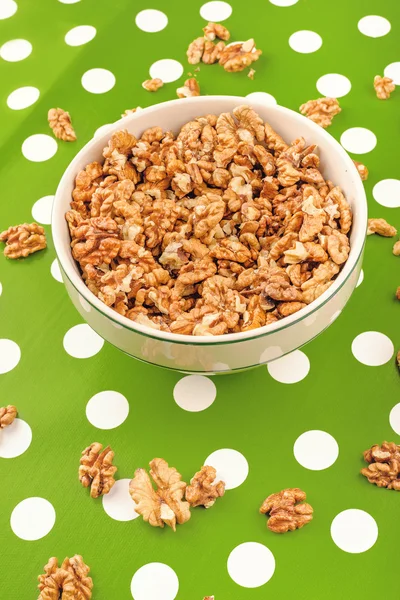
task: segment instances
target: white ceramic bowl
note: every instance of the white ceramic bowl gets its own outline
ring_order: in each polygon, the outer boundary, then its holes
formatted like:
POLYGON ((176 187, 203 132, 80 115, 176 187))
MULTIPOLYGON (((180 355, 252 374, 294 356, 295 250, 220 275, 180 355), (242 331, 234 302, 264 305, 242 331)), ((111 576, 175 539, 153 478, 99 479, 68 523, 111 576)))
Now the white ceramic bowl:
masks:
POLYGON ((72 301, 84 320, 102 337, 126 353, 138 359, 160 366, 188 372, 211 373, 235 371, 266 363, 298 348, 318 335, 333 322, 345 305, 356 285, 360 273, 367 223, 367 207, 364 189, 354 164, 340 144, 323 129, 299 114, 283 107, 248 101, 243 97, 221 96, 202 96, 194 98, 175 100, 153 106, 117 121, 101 135, 91 140, 77 155, 67 168, 57 189, 52 213, 52 234, 65 286, 72 301), (105 305, 85 286, 70 250, 70 236, 64 216, 69 207, 76 174, 90 162, 102 159, 102 151, 113 132, 123 128, 138 136, 147 128, 156 125, 175 132, 186 122, 198 116, 232 111, 233 107, 248 103, 288 142, 302 135, 309 144, 316 143, 319 147, 322 174, 342 188, 352 208, 354 216, 351 238, 351 250, 348 260, 331 287, 308 307, 278 322, 251 331, 219 336, 190 336, 158 331, 133 322, 105 305))

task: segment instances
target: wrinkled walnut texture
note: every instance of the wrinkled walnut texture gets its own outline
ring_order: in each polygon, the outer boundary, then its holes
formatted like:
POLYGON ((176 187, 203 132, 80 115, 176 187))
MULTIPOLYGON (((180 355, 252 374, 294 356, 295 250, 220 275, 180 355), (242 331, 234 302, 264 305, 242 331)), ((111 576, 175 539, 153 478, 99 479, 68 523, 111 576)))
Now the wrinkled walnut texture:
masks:
POLYGON ((162 80, 158 78, 153 78, 155 79, 146 80, 142 83, 142 87, 145 89, 150 92, 155 92, 163 86, 164 84, 162 80))
POLYGON ((166 524, 176 531, 176 523, 181 524, 187 522, 190 518, 190 506, 188 502, 183 500, 186 488, 186 483, 182 481, 180 473, 174 467, 169 467, 167 462, 163 459, 159 458, 155 458, 150 463, 150 474, 158 489, 154 489, 149 476, 145 470, 140 468, 136 470, 134 477, 130 482, 129 491, 132 498, 136 504, 135 511, 143 516, 143 520, 154 526, 162 527, 166 524))
POLYGON ((400 256, 400 240, 396 241, 393 247, 393 251, 392 251, 395 256, 400 256))
POLYGON ((0 430, 12 424, 15 419, 17 415, 17 411, 16 407, 12 405, 9 405, 5 407, 0 407, 0 430))
POLYGON ((217 498, 224 495, 225 491, 225 483, 222 481, 215 482, 216 474, 215 468, 210 466, 203 466, 200 471, 195 474, 187 487, 185 496, 190 505, 194 507, 203 505, 206 508, 210 508, 215 502, 217 498))
POLYGON ((80 460, 79 475, 79 479, 83 486, 91 488, 90 494, 92 498, 96 498, 109 492, 115 483, 114 475, 118 468, 112 465, 114 453, 108 445, 103 451, 101 443, 93 443, 84 450, 80 460))
POLYGON ((395 85, 392 79, 388 77, 382 77, 378 75, 374 79, 374 86, 378 99, 384 100, 389 98, 391 93, 395 90, 395 85))
POLYGON ((368 169, 363 163, 353 160, 354 163, 363 182, 364 181, 368 179, 369 172, 368 169))
POLYGON ((83 561, 82 556, 76 555, 71 558, 65 558, 60 568, 58 566, 58 559, 54 557, 49 559, 48 563, 44 568, 45 573, 38 577, 40 594, 38 600, 91 600, 93 584, 91 577, 88 576, 90 569, 83 561))
POLYGON ((369 218, 368 221, 367 235, 377 234, 384 237, 394 237, 397 233, 396 228, 390 225, 385 219, 381 218, 369 218))
POLYGON ((324 128, 326 128, 331 125, 333 117, 341 112, 338 100, 335 98, 324 97, 315 100, 311 100, 300 106, 300 112, 314 122, 324 128))
POLYGON ((17 226, 12 226, 7 230, 0 233, 0 241, 6 244, 4 251, 4 255, 8 258, 12 259, 25 258, 29 255, 46 248, 46 241, 44 229, 35 223, 29 224, 25 223, 17 226))
POLYGON ((384 441, 381 446, 375 445, 363 453, 365 462, 371 463, 366 467, 360 470, 361 474, 365 476, 369 482, 378 486, 400 491, 400 446, 395 444, 384 441))
POLYGON ((308 504, 303 502, 306 498, 306 493, 298 488, 284 489, 278 493, 272 494, 265 499, 260 509, 260 514, 269 514, 270 517, 267 524, 268 528, 275 533, 283 533, 301 528, 312 520, 313 516, 313 508, 308 504))
POLYGON ((254 329, 274 322, 303 309, 331 286, 349 256, 352 211, 340 188, 325 180, 319 169, 319 158, 314 143, 308 146, 303 138, 296 139, 289 145, 249 106, 237 106, 232 113, 199 117, 185 124, 177 135, 155 126, 145 131, 139 139, 125 131, 115 132, 103 152, 104 164, 93 162, 77 174, 71 209, 66 215, 71 235, 72 255, 79 264, 85 284, 99 299, 122 315, 140 324, 154 329, 186 335, 219 335, 254 329))
POLYGON ((71 120, 69 113, 60 108, 53 108, 48 111, 48 121, 50 126, 54 133, 55 137, 64 141, 75 141, 77 138, 74 129, 72 125, 71 120))
POLYGON ((200 87, 198 81, 194 78, 190 78, 185 81, 183 86, 177 89, 177 94, 179 98, 191 97, 200 96, 200 87))

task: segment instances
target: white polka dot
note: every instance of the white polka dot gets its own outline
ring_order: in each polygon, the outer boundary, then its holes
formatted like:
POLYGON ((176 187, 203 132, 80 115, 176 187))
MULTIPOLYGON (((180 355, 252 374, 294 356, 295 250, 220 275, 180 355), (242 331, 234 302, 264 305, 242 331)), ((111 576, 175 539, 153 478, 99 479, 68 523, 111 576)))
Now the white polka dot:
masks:
POLYGON ((229 371, 231 370, 230 366, 227 363, 217 362, 212 364, 212 371, 217 373, 220 372, 229 371))
POLYGON ((308 358, 301 350, 296 350, 270 363, 267 367, 270 375, 276 380, 282 383, 290 384, 299 382, 306 377, 310 369, 310 363, 308 358))
POLYGON ((0 20, 6 19, 14 15, 17 10, 18 6, 14 0, 1 0, 0 3, 0 20))
POLYGON ((7 339, 0 339, 0 374, 4 374, 10 371, 16 367, 20 360, 21 356, 21 352, 18 344, 11 340, 7 339))
POLYGON ((210 1, 201 6, 200 10, 200 14, 202 18, 208 21, 215 22, 219 22, 224 20, 230 17, 232 13, 232 7, 227 2, 221 1, 210 1))
POLYGON ((180 62, 173 59, 161 59, 152 64, 150 68, 150 74, 151 78, 159 78, 165 83, 173 82, 181 77, 183 73, 183 67, 180 62))
POLYGON ((216 395, 216 388, 212 380, 204 376, 195 375, 191 375, 180 379, 175 386, 173 392, 175 402, 183 409, 190 412, 197 412, 205 410, 214 402, 216 395))
POLYGON ((322 40, 321 36, 317 33, 312 31, 306 30, 302 30, 294 33, 290 36, 289 40, 289 44, 292 49, 297 52, 302 53, 311 53, 317 51, 322 45, 322 40))
POLYGON ((391 26, 390 22, 386 18, 379 16, 374 15, 366 16, 359 20, 358 24, 358 28, 361 33, 369 37, 376 38, 381 37, 390 32, 391 26))
POLYGON ((0 281, 0 296, 1 296, 3 288, 2 289, 2 285, 0 281))
POLYGON ((78 2, 81 0, 60 0, 58 1, 64 4, 73 4, 78 2))
POLYGON ((293 5, 297 3, 300 0, 269 0, 271 4, 281 7, 288 7, 293 5))
POLYGON ((96 130, 93 137, 99 137, 101 136, 109 130, 113 125, 114 124, 105 124, 96 129, 96 130))
POLYGON ((58 147, 56 140, 48 135, 44 134, 34 134, 25 139, 22 145, 22 153, 25 158, 33 162, 42 162, 50 159, 56 154, 58 147))
POLYGON ((112 72, 106 69, 100 68, 94 68, 85 72, 81 78, 81 82, 84 89, 91 93, 97 94, 106 93, 114 87, 116 81, 115 77, 112 72))
POLYGON ((377 143, 377 139, 374 133, 368 129, 361 127, 354 127, 349 129, 348 129, 341 135, 340 142, 343 147, 349 152, 357 154, 363 154, 372 151, 375 147, 377 143))
POLYGON ((225 449, 227 448, 215 451, 204 460, 204 465, 213 466, 217 471, 217 480, 220 479, 224 481, 227 490, 233 489, 241 485, 246 480, 249 471, 249 467, 246 458, 239 452, 233 449, 225 449))
POLYGON ((63 283, 63 281, 60 269, 59 263, 58 263, 57 259, 54 259, 51 265, 51 274, 55 280, 61 283, 63 283))
POLYGON ((36 201, 32 208, 32 213, 33 219, 39 223, 44 224, 51 224, 51 214, 54 197, 54 195, 49 195, 43 197, 36 201))
POLYGON ((322 76, 318 79, 316 85, 317 89, 322 96, 335 98, 339 98, 344 96, 350 92, 351 88, 351 83, 349 79, 343 75, 335 73, 331 73, 322 76))
POLYGON ((370 514, 360 509, 348 509, 339 513, 332 522, 331 527, 331 535, 334 542, 341 550, 350 553, 359 553, 367 551, 374 545, 378 537, 378 527, 376 522, 370 514))
POLYGON ((116 482, 108 494, 103 495, 102 504, 103 502, 103 507, 108 516, 117 521, 130 521, 136 519, 139 515, 135 510, 136 505, 130 496, 129 489, 130 479, 121 479, 116 482))
POLYGON ((260 356, 259 363, 263 364, 276 359, 282 356, 283 354, 281 347, 275 346, 270 346, 265 349, 260 356))
POLYGON ((400 85, 400 62, 396 62, 389 64, 384 70, 384 75, 392 79, 395 85, 400 85))
POLYGON ((277 103, 276 99, 270 94, 266 92, 254 92, 247 95, 246 98, 250 100, 255 102, 259 102, 268 105, 276 105, 277 103))
POLYGON ((242 587, 251 588, 260 587, 269 581, 273 575, 275 570, 275 558, 271 551, 264 545, 256 542, 245 542, 233 549, 228 558, 227 565, 228 572, 233 581, 242 587))
POLYGON ((394 431, 399 435, 400 435, 400 403, 397 403, 392 409, 390 413, 389 420, 391 426, 394 431))
POLYGON ((322 470, 331 466, 337 459, 339 452, 339 448, 335 439, 328 432, 317 430, 310 430, 300 435, 295 442, 293 449, 294 455, 297 461, 304 467, 311 470, 322 470))
POLYGON ((332 323, 338 318, 342 311, 340 310, 338 310, 334 312, 329 321, 331 323, 332 323))
POLYGON ((40 91, 35 87, 30 86, 26 86, 17 89, 10 93, 7 99, 7 103, 8 107, 14 110, 20 110, 28 107, 35 103, 38 99, 40 95, 40 91))
POLYGON ((104 341, 88 324, 79 324, 73 327, 64 335, 63 344, 64 348, 68 354, 75 358, 88 358, 93 356, 99 352, 103 347, 104 341))
POLYGON ((22 455, 29 447, 32 440, 32 431, 28 423, 16 417, 12 424, 4 428, 0 433, 0 458, 12 458, 22 455))
POLYGON ((30 42, 26 40, 22 39, 15 39, 4 43, 0 48, 0 57, 9 62, 17 62, 23 60, 29 56, 32 51, 32 46, 30 42))
POLYGON ((162 30, 166 27, 168 23, 168 19, 166 15, 162 12, 158 10, 152 9, 143 10, 136 15, 135 22, 138 28, 146 32, 157 32, 162 30))
POLYGON ((53 506, 48 500, 38 497, 30 497, 20 502, 14 509, 11 515, 10 525, 15 535, 24 540, 31 541, 41 539, 49 533, 55 524, 56 514, 53 506))
POLYGON ((370 331, 359 334, 353 341, 351 349, 354 356, 359 362, 368 366, 379 366, 385 364, 392 358, 394 351, 394 347, 392 341, 385 335, 379 332, 371 331, 370 331))
POLYGON ((381 205, 385 207, 393 208, 400 207, 400 180, 396 179, 385 179, 378 182, 374 187, 372 192, 375 200, 381 205))
POLYGON ((356 286, 357 287, 359 287, 360 286, 364 279, 364 273, 363 269, 361 269, 358 280, 356 286))
POLYGON ((82 25, 73 28, 67 32, 64 39, 67 45, 75 47, 83 45, 91 41, 96 35, 96 28, 92 26, 88 25, 82 25))
POLYGON ((87 312, 91 312, 92 308, 90 304, 81 296, 79 294, 79 301, 83 309, 87 312))
POLYGON ((129 413, 129 404, 127 400, 121 393, 110 390, 96 393, 88 402, 86 408, 86 415, 89 422, 94 426, 100 429, 106 430, 115 428, 122 424, 126 419, 129 413))
POLYGON ((179 586, 179 581, 177 576, 173 569, 166 564, 154 562, 146 564, 137 570, 134 575, 131 582, 131 593, 134 600, 174 600, 178 594, 179 586))

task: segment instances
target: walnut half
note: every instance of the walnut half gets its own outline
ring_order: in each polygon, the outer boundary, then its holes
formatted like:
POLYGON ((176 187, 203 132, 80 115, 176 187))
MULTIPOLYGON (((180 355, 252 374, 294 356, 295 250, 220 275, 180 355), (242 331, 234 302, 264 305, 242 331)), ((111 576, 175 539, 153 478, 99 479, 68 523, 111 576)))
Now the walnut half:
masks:
POLYGON ((368 467, 361 469, 361 474, 365 476, 369 482, 378 486, 400 491, 400 446, 395 444, 384 441, 381 446, 375 445, 363 453, 365 461, 369 463, 368 467))
POLYGON ((70 116, 68 112, 60 108, 53 108, 48 111, 48 121, 50 126, 54 133, 55 137, 64 141, 74 141, 77 139, 76 134, 72 125, 70 116))
POLYGON ((190 518, 190 504, 182 499, 186 489, 186 483, 181 480, 181 474, 173 467, 170 468, 165 460, 160 458, 155 458, 150 463, 150 475, 158 488, 154 489, 149 476, 145 470, 141 468, 137 469, 133 478, 130 483, 129 490, 131 496, 136 504, 135 511, 143 516, 143 520, 156 527, 162 527, 166 524, 176 531, 176 523, 181 524, 187 522, 190 518))
POLYGON ((17 226, 12 226, 7 230, 0 233, 0 242, 6 243, 6 246, 4 250, 4 255, 8 258, 12 259, 25 258, 31 254, 43 249, 46 248, 46 241, 44 229, 35 223, 29 224, 25 223, 17 226))
POLYGON ((216 476, 216 471, 214 467, 208 466, 203 466, 200 471, 195 474, 186 490, 185 498, 193 507, 202 506, 209 508, 214 504, 217 498, 224 495, 225 491, 225 483, 222 481, 215 482, 216 476))
POLYGON ((12 405, 9 405, 5 407, 0 407, 0 430, 12 424, 15 419, 17 415, 17 411, 16 407, 12 405))
POLYGON ((104 450, 102 444, 96 442, 87 447, 82 453, 79 470, 79 479, 84 487, 91 487, 90 494, 92 498, 96 498, 109 492, 115 483, 114 475, 118 468, 112 465, 114 453, 108 445, 104 450))
POLYGON ((283 533, 301 528, 312 520, 313 516, 313 508, 308 504, 303 502, 306 498, 306 493, 298 488, 284 489, 281 492, 270 495, 264 501, 260 509, 260 513, 270 515, 267 525, 270 530, 276 533, 283 533))
POLYGON ((38 577, 39 583, 38 587, 40 592, 38 600, 91 600, 93 584, 91 577, 88 576, 90 569, 84 562, 81 555, 76 555, 71 558, 65 558, 60 568, 58 566, 58 559, 54 557, 50 558, 48 563, 44 568, 45 573, 38 577))

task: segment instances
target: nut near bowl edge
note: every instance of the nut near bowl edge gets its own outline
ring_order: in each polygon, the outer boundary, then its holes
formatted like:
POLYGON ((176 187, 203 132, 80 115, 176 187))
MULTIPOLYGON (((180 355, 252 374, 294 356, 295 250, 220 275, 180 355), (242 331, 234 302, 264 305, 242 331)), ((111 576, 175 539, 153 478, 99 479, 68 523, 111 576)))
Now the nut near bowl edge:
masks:
POLYGON ((117 121, 102 135, 93 139, 80 151, 67 168, 59 184, 54 201, 52 219, 52 232, 56 251, 66 289, 74 305, 86 322, 103 338, 132 357, 163 367, 189 373, 225 373, 250 368, 278 358, 300 347, 318 335, 332 323, 346 304, 357 283, 361 267, 367 224, 367 203, 361 179, 351 159, 337 141, 323 129, 308 119, 293 111, 279 106, 270 106, 233 96, 201 96, 170 101, 150 107, 117 121), (71 195, 77 173, 93 160, 102 161, 102 151, 113 133, 124 128, 138 137, 145 129, 156 125, 176 133, 183 124, 198 116, 227 112, 244 103, 250 104, 288 143, 302 135, 308 144, 317 144, 321 161, 321 171, 325 177, 341 187, 353 211, 353 223, 350 238, 351 247, 349 257, 333 284, 316 300, 300 311, 277 322, 254 330, 217 336, 192 336, 159 331, 134 322, 120 315, 97 298, 86 286, 71 253, 70 236, 64 214, 70 207, 71 195))

